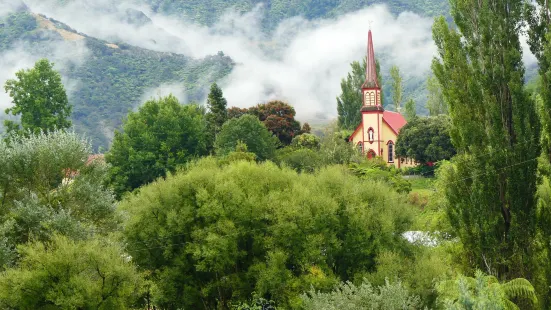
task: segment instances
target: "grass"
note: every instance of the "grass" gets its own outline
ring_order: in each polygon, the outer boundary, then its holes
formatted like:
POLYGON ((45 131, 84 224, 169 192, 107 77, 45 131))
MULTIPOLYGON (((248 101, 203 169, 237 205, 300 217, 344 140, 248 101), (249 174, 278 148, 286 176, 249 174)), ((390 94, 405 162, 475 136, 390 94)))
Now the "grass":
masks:
POLYGON ((412 177, 407 180, 411 183, 412 187, 412 192, 410 193, 418 193, 419 195, 423 194, 424 195, 430 195, 434 190, 433 182, 434 184, 434 178, 416 177, 412 177))

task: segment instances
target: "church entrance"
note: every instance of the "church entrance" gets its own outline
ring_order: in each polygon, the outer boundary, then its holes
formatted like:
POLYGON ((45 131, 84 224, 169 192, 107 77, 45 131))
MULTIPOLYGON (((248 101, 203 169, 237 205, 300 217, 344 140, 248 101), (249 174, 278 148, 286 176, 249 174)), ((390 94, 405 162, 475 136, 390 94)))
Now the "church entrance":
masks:
POLYGON ((369 150, 367 154, 367 158, 370 159, 374 159, 376 156, 375 152, 373 150, 369 150))

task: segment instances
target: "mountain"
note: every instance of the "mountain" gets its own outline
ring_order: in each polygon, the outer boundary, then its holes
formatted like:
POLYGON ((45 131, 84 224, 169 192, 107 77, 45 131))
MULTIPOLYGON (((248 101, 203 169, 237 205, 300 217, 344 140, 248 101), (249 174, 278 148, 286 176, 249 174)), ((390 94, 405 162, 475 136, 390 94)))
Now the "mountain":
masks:
MULTIPOLYGON (((73 106, 73 122, 77 131, 86 134, 96 148, 108 146, 114 132, 130 109, 134 108, 145 99, 144 94, 165 83, 175 85, 183 90, 187 101, 201 100, 205 96, 210 84, 226 75, 231 71, 234 64, 232 60, 221 53, 200 59, 194 59, 183 55, 153 51, 133 46, 120 42, 107 42, 78 32, 67 25, 42 15, 31 12, 24 6, 20 6, 17 10, 0 18, 0 54, 17 48, 36 57, 46 57, 56 62, 56 55, 67 56, 68 53, 82 52, 81 63, 70 62, 61 66, 60 71, 64 78, 70 82, 69 91, 70 102, 73 106)), ((146 16, 136 11, 128 11, 127 18, 140 23, 148 22, 146 16)))

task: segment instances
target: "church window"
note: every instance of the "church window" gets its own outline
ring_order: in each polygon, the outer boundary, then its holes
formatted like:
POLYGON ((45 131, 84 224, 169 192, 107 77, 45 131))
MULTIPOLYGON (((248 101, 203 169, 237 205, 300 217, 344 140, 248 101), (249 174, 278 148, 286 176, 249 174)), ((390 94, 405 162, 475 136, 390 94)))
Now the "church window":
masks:
POLYGON ((374 140, 374 130, 371 128, 369 128, 368 133, 368 139, 371 144, 374 140))
POLYGON ((389 141, 388 144, 388 162, 393 162, 394 160, 393 152, 394 150, 394 145, 392 141, 389 141))
POLYGON ((358 150, 362 155, 363 153, 363 144, 362 142, 358 142, 357 146, 358 150))

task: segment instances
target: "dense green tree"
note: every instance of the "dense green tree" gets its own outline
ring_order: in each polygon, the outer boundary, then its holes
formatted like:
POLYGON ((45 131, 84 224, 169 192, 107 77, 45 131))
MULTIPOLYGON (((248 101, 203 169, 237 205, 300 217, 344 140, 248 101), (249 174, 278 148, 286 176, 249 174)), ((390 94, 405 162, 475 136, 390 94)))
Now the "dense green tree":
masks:
POLYGON ((10 115, 20 116, 20 124, 10 120, 4 121, 8 136, 30 133, 37 133, 44 131, 48 132, 57 129, 65 129, 71 126, 70 116, 72 108, 69 104, 65 90, 59 73, 53 69, 54 64, 45 59, 40 59, 32 69, 27 69, 21 70, 16 73, 16 79, 7 80, 5 86, 5 91, 11 96, 14 105, 4 111, 10 115))
MULTIPOLYGON (((360 110, 363 103, 361 89, 366 77, 366 59, 363 59, 362 63, 355 61, 351 63, 352 71, 348 73, 347 77, 341 80, 341 95, 337 99, 338 124, 339 128, 347 130, 354 130, 361 122, 361 114, 360 110)), ((378 60, 376 63, 376 70, 379 81, 379 85, 382 90, 383 84, 382 77, 380 74, 380 66, 378 60)), ((383 97, 381 101, 384 106, 383 97)))
POLYGON ((396 156, 403 158, 411 158, 420 163, 434 162, 451 159, 456 153, 455 149, 451 141, 450 134, 450 128, 451 126, 449 117, 443 115, 435 117, 418 117, 409 122, 401 129, 396 142, 396 156))
POLYGON ((149 100, 135 112, 131 112, 123 123, 122 131, 116 131, 111 149, 106 155, 106 160, 111 166, 111 173, 112 183, 115 193, 119 196, 126 192, 131 191, 160 177, 164 177, 169 172, 174 172, 176 168, 192 159, 206 154, 206 125, 203 112, 198 105, 181 105, 173 94, 162 98, 149 100))
POLYGON ((5 309, 133 309, 140 296, 142 281, 138 272, 131 262, 131 258, 110 241, 101 241, 96 239, 88 241, 74 241, 62 236, 54 236, 50 242, 36 242, 20 246, 19 251, 22 261, 16 266, 0 274, 0 305, 5 309))
POLYGON ((436 116, 442 114, 447 114, 447 106, 444 100, 441 87, 437 79, 434 75, 430 75, 427 80, 427 88, 428 94, 427 98, 426 107, 429 112, 429 116, 436 116))
POLYGON ((8 144, 0 141, 0 191, 1 195, 0 228, 0 266, 12 265, 17 258, 15 249, 17 245, 33 240, 42 241, 48 240, 55 233, 62 234, 74 239, 84 239, 97 234, 104 235, 116 229, 118 222, 115 209, 113 193, 105 186, 107 179, 107 168, 100 158, 89 158, 91 148, 88 142, 75 134, 58 131, 54 131, 47 134, 43 133, 25 138, 17 137, 8 144))
POLYGON ((285 102, 278 100, 274 100, 267 103, 258 105, 249 109, 248 113, 257 116, 261 122, 265 125, 267 129, 271 132, 278 138, 282 145, 289 145, 294 137, 301 133, 300 123, 294 119, 296 113, 293 107, 285 102))
POLYGON ((442 88, 443 95, 448 106, 452 124, 450 134, 459 155, 439 170, 440 188, 446 199, 446 211, 450 222, 462 243, 465 252, 462 256, 468 266, 487 270, 503 279, 523 277, 531 280, 536 265, 533 260, 536 256, 533 245, 537 236, 536 205, 535 199, 537 158, 540 152, 539 143, 539 123, 534 102, 523 89, 524 67, 522 63, 522 50, 519 39, 522 23, 523 1, 469 1, 450 0, 452 14, 457 30, 449 26, 444 17, 438 18, 433 27, 433 36, 437 47, 439 59, 433 59, 433 70, 442 88))
POLYGON ((417 115, 416 112, 416 104, 414 100, 410 98, 406 103, 405 106, 405 111, 404 115, 407 121, 409 122, 415 119, 417 115))
POLYGON ((251 152, 257 155, 258 159, 263 160, 269 159, 272 157, 278 143, 278 139, 265 127, 263 123, 258 120, 257 116, 251 115, 244 115, 238 118, 231 119, 223 125, 220 132, 217 136, 215 142, 215 148, 217 155, 222 156, 226 155, 235 150, 238 143, 240 141, 246 145, 249 152, 251 152))
POLYGON ((129 252, 136 264, 149 272, 157 288, 152 297, 158 307, 165 308, 221 308, 232 302, 246 301, 254 293, 287 308, 298 305, 301 293, 310 289, 327 290, 340 281, 352 280, 358 273, 374 271, 376 257, 383 249, 399 251, 408 245, 401 235, 409 226, 412 210, 406 206, 398 194, 380 182, 356 178, 338 166, 323 169, 315 174, 298 174, 292 170, 278 167, 269 161, 261 164, 243 161, 222 165, 214 158, 205 158, 183 171, 142 188, 138 194, 127 196, 120 206, 128 220, 124 225, 129 252))
POLYGON ((391 283, 387 280, 384 285, 377 287, 365 280, 358 286, 350 282, 341 283, 336 289, 329 293, 325 293, 312 290, 307 294, 302 295, 302 299, 304 303, 303 309, 308 310, 390 310, 417 309, 421 309, 422 304, 419 296, 412 295, 400 282, 391 283))
POLYGON ((391 67, 390 72, 390 76, 392 80, 392 84, 393 102, 395 109, 398 113, 401 109, 401 105, 403 93, 403 83, 402 81, 403 79, 401 75, 398 67, 394 65, 394 66, 391 67))
MULTIPOLYGON (((525 18, 529 25, 528 32, 528 43, 532 52, 538 60, 539 70, 541 81, 539 89, 541 98, 543 117, 549 119, 551 118, 551 53, 551 4, 546 0, 526 1, 525 18)), ((543 146, 549 162, 551 162, 551 144, 547 141, 543 146)), ((545 128, 547 135, 551 135, 551 127, 545 128)))
POLYGON ((548 288, 551 281, 551 244, 549 240, 551 233, 551 181, 551 135, 551 21, 551 7, 549 1, 537 0, 535 1, 526 1, 525 18, 528 24, 528 43, 532 52, 538 60, 539 76, 530 85, 536 98, 541 124, 541 137, 542 155, 538 163, 539 174, 541 178, 537 193, 538 203, 538 221, 540 232, 542 250, 545 254, 539 259, 534 261, 534 265, 539 267, 541 271, 546 276, 539 280, 533 282, 540 294, 540 301, 548 307, 551 303, 550 293, 542 294, 542 288, 548 288))
POLYGON ((298 148, 306 148, 314 150, 319 150, 320 146, 320 138, 312 134, 308 133, 305 133, 295 137, 291 143, 291 147, 298 148))
POLYGON ((216 83, 213 83, 210 88, 210 92, 207 99, 207 105, 208 111, 206 115, 207 126, 208 134, 208 147, 212 148, 217 134, 218 134, 223 124, 227 121, 228 117, 227 106, 227 100, 223 96, 222 90, 220 88, 216 83))

